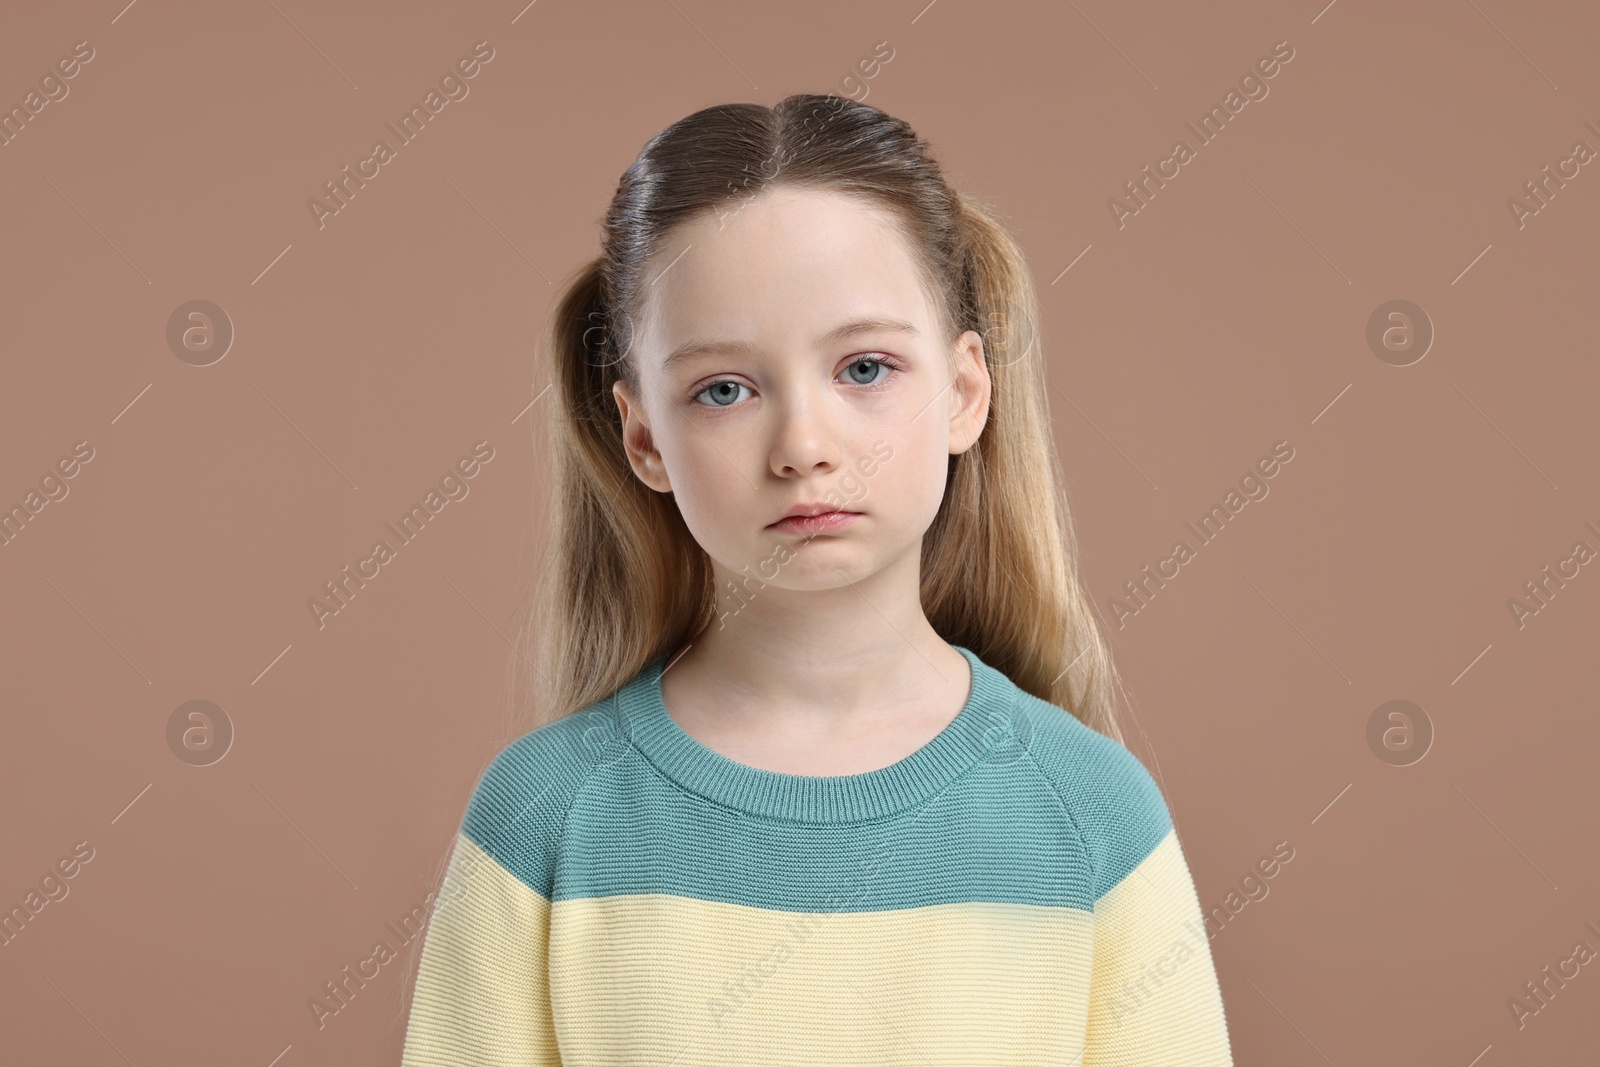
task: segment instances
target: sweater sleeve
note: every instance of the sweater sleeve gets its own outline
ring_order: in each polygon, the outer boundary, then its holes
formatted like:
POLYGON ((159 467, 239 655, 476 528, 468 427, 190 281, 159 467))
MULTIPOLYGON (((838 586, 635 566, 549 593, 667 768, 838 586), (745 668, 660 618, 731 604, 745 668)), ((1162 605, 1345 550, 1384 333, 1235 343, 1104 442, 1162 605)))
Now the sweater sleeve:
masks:
POLYGON ((1132 754, 1113 742, 1121 785, 1089 808, 1101 845, 1096 864, 1100 879, 1093 911, 1093 957, 1083 1067, 1155 1067, 1181 1063, 1188 1067, 1232 1067, 1232 1059, 1222 999, 1194 882, 1162 796, 1150 775, 1132 754))
POLYGON ((538 866, 547 852, 545 828, 559 815, 547 781, 541 789, 512 745, 493 762, 476 789, 455 843, 426 933, 418 967, 402 1056, 402 1067, 555 1067, 561 1063, 552 1018, 547 971, 550 901, 538 866))

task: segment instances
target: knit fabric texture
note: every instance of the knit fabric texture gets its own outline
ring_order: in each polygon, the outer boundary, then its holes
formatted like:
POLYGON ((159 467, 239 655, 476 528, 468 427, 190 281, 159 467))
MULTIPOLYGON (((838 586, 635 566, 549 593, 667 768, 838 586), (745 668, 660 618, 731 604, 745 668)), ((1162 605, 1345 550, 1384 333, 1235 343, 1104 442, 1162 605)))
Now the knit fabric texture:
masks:
POLYGON ((667 715, 661 688, 664 654, 611 697, 513 740, 488 765, 468 804, 425 935, 404 1045, 402 1067, 597 1065, 814 1067, 824 1064, 1098 1067, 1232 1066, 1224 1010, 1196 890, 1162 795, 1143 765, 1125 748, 1059 707, 1028 694, 968 649, 955 645, 971 666, 971 693, 957 717, 929 743, 890 767, 828 778, 772 772, 730 760, 698 742, 667 715))

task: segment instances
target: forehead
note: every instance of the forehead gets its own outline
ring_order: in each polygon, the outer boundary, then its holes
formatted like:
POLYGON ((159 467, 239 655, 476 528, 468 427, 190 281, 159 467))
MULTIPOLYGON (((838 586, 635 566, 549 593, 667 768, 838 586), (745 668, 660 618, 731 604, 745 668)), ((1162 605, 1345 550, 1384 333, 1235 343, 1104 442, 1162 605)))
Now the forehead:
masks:
POLYGON ((713 214, 676 227, 652 258, 645 273, 641 339, 650 363, 659 362, 675 345, 692 336, 764 343, 816 337, 845 319, 868 316, 905 318, 929 333, 934 333, 931 305, 910 248, 888 212, 860 198, 842 193, 776 188, 747 201, 736 199, 713 214))

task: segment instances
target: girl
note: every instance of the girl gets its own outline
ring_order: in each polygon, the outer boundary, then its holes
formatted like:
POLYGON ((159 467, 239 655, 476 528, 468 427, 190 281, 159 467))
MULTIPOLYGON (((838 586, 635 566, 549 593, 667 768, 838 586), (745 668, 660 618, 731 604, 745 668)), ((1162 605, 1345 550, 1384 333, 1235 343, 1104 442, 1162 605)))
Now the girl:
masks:
POLYGON ((1021 251, 987 212, 949 186, 911 127, 874 107, 832 96, 794 95, 776 104, 707 107, 654 135, 623 176, 604 220, 603 253, 574 280, 556 311, 552 552, 539 605, 545 723, 502 749, 476 784, 419 957, 404 1065, 1050 1064, 1231 1065, 1223 1007, 1193 881, 1156 783, 1122 744, 1113 709, 1114 670, 1076 567, 1073 536, 1048 426, 1035 297, 1021 251))

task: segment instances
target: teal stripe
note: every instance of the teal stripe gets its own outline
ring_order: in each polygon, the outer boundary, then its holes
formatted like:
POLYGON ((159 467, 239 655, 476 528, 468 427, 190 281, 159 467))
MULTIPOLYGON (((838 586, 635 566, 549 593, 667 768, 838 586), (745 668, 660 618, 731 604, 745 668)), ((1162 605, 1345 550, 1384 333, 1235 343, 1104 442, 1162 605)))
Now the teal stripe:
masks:
POLYGON ((1088 908, 1121 880, 1171 831, 1170 815, 1155 783, 1133 754, 1062 709, 1029 695, 967 651, 974 668, 974 698, 945 732, 902 763, 863 775, 824 778, 775 774, 728 761, 682 733, 663 732, 664 708, 656 719, 661 660, 652 661, 618 696, 523 736, 500 753, 478 783, 462 831, 517 878, 551 901, 648 892, 796 912, 875 911, 974 901, 1088 908), (710 781, 694 776, 725 764, 750 772, 710 781), (881 785, 856 806, 841 805, 866 779, 881 785), (716 800, 689 790, 683 777, 716 800), (729 791, 730 782, 757 792, 729 791))

